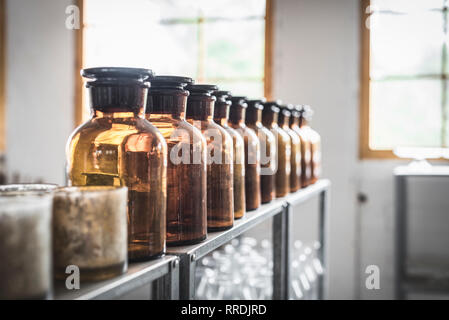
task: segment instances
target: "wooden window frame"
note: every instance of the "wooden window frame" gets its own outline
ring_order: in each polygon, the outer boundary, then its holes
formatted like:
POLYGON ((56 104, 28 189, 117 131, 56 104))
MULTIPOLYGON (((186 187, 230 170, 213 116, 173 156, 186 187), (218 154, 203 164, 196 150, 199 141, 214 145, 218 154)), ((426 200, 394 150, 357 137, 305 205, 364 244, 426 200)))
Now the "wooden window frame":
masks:
MULTIPOLYGON (((74 74, 75 82, 74 121, 74 125, 77 126, 81 124, 83 120, 83 105, 84 97, 83 82, 80 75, 80 71, 84 65, 84 38, 83 34, 84 26, 84 0, 76 0, 75 3, 78 7, 80 11, 80 29, 76 30, 75 45, 75 67, 74 74)), ((273 40, 274 10, 274 0, 266 0, 265 25, 265 36, 264 59, 264 94, 267 99, 272 100, 272 73, 273 51, 273 40)))
POLYGON ((359 122, 359 127, 360 131, 359 138, 359 159, 399 159, 393 152, 392 150, 379 150, 371 149, 369 144, 370 122, 370 52, 370 30, 365 26, 370 14, 367 9, 370 4, 370 0, 361 0, 360 12, 361 48, 360 57, 361 67, 360 78, 360 106, 359 113, 360 117, 359 122))
MULTIPOLYGON (((369 8, 371 0, 360 0, 360 38, 361 42, 360 59, 360 97, 359 120, 359 159, 363 160, 366 159, 405 159, 397 157, 393 152, 393 150, 381 150, 371 149, 369 144, 370 124, 370 53, 370 31, 367 27, 366 24, 370 16, 369 8)), ((441 158, 433 160, 438 160, 447 161, 447 159, 441 158)))

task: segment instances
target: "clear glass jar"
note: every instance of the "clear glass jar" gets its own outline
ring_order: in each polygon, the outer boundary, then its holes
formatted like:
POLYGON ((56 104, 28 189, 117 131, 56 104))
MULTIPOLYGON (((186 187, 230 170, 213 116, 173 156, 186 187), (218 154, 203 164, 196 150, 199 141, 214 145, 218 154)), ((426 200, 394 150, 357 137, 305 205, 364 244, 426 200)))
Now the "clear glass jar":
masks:
POLYGON ((153 74, 150 70, 130 68, 92 68, 82 70, 82 75, 88 79, 86 86, 88 90, 92 112, 91 118, 74 131, 68 141, 67 152, 67 165, 68 181, 70 186, 126 186, 128 190, 128 259, 133 260, 143 260, 163 255, 165 248, 167 145, 160 132, 144 118, 145 106, 148 85, 143 82, 153 74))
POLYGON ((276 186, 276 197, 285 197, 290 191, 290 175, 291 167, 290 163, 291 155, 291 146, 290 137, 278 124, 278 118, 280 111, 279 106, 281 102, 273 101, 264 103, 264 108, 262 114, 262 119, 263 125, 271 130, 276 135, 277 147, 277 157, 276 186))
POLYGON ((305 130, 299 126, 300 122, 302 106, 296 105, 294 109, 290 118, 290 128, 296 132, 300 138, 301 142, 301 174, 300 183, 302 188, 306 187, 311 179, 311 148, 309 138, 306 130, 305 130))
POLYGON ((301 141, 299 135, 295 131, 290 128, 290 118, 292 118, 291 112, 293 111, 293 105, 284 105, 280 107, 282 111, 279 117, 279 125, 283 130, 289 134, 291 142, 291 153, 290 162, 291 166, 290 179, 290 192, 294 192, 300 189, 301 169, 301 141))
POLYGON ((246 210, 248 211, 257 209, 261 205, 260 188, 260 146, 258 137, 254 130, 247 127, 245 123, 245 113, 247 106, 246 97, 236 96, 231 98, 231 104, 229 118, 230 126, 235 129, 243 137, 245 146, 245 190, 246 210))
POLYGON ((321 137, 316 131, 311 128, 309 124, 312 118, 313 112, 310 106, 306 105, 302 109, 302 116, 300 120, 300 128, 306 131, 308 137, 310 142, 311 158, 310 174, 311 178, 309 184, 313 184, 320 178, 321 174, 321 137))
POLYGON ((63 280, 67 278, 66 269, 68 265, 75 265, 79 268, 81 281, 97 281, 120 275, 127 270, 127 197, 128 191, 126 187, 112 187, 90 186, 88 187, 66 187, 57 189, 54 193, 53 208, 53 264, 56 279, 63 280))
POLYGON ((261 198, 261 203, 268 203, 276 197, 275 181, 276 163, 276 142, 274 134, 262 124, 262 111, 264 107, 262 104, 266 100, 247 100, 248 107, 246 110, 245 122, 247 126, 255 131, 259 139, 260 145, 260 152, 261 174, 260 178, 261 198))
POLYGON ((34 191, 30 188, 20 191, 16 188, 12 191, 7 190, 8 186, 2 186, 4 191, 0 191, 0 293, 0 299, 45 299, 51 297, 52 291, 52 266, 51 223, 53 198, 52 193, 43 191, 34 191))
POLYGON ((157 76, 152 80, 147 102, 147 119, 158 128, 167 142, 168 149, 167 202, 167 245, 181 245, 197 243, 207 238, 207 194, 206 141, 200 131, 185 120, 186 105, 189 92, 184 89, 187 84, 193 82, 190 78, 171 76, 157 76))
POLYGON ((191 84, 186 87, 190 94, 187 100, 186 120, 200 130, 206 139, 207 145, 207 220, 208 230, 213 231, 223 230, 231 228, 234 220, 233 177, 233 146, 232 137, 220 126, 213 121, 214 105, 216 98, 210 94, 218 89, 215 85, 198 84, 198 85, 191 84))
POLYGON ((217 99, 215 103, 214 112, 214 121, 227 131, 233 140, 233 166, 234 172, 233 176, 234 204, 234 219, 239 219, 243 217, 246 211, 245 194, 245 155, 244 150, 245 147, 243 137, 234 129, 229 126, 228 121, 231 102, 228 98, 231 96, 230 92, 226 91, 215 91, 214 95, 217 99))

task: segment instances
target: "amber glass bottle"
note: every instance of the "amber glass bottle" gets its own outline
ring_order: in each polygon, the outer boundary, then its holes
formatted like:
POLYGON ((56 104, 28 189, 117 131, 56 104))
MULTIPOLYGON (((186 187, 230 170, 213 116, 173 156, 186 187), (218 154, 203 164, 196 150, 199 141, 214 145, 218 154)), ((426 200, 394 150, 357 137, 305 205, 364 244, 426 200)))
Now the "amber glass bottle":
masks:
POLYGON ((261 203, 268 203, 276 197, 275 185, 276 153, 276 142, 274 134, 262 124, 262 113, 264 100, 247 100, 248 107, 246 113, 245 122, 247 126, 255 131, 258 136, 260 144, 261 164, 261 174, 260 178, 261 186, 261 203))
POLYGON ((186 103, 189 92, 185 90, 185 86, 193 81, 189 78, 170 76, 157 76, 152 80, 151 87, 148 93, 147 108, 147 119, 159 129, 167 142, 168 150, 167 197, 167 245, 179 245, 197 243, 206 238, 207 232, 206 179, 207 175, 206 166, 206 142, 200 131, 194 127, 185 120, 186 103))
POLYGON ((310 175, 311 175, 310 183, 314 183, 320 178, 321 174, 321 138, 319 134, 315 130, 311 128, 309 124, 313 115, 313 111, 310 106, 304 105, 302 109, 302 114, 301 125, 300 127, 306 131, 309 138, 311 151, 311 171, 310 175))
POLYGON ((245 125, 245 112, 247 107, 246 98, 237 96, 231 98, 232 105, 231 103, 229 118, 230 125, 243 137, 245 146, 245 188, 246 208, 248 211, 257 209, 261 205, 260 188, 260 147, 259 140, 256 133, 245 125))
POLYGON ((274 101, 264 103, 264 107, 262 117, 263 125, 271 130, 276 135, 277 145, 277 157, 276 186, 276 197, 282 197, 286 195, 290 192, 290 175, 291 167, 290 163, 291 153, 291 146, 290 137, 278 124, 278 118, 280 111, 279 106, 279 102, 274 101))
POLYGON ((293 105, 283 105, 281 107, 282 111, 288 111, 286 112, 282 112, 279 116, 279 125, 283 130, 289 134, 291 142, 291 153, 290 162, 291 166, 290 179, 290 192, 294 192, 300 189, 301 185, 300 183, 301 173, 301 141, 299 135, 295 131, 290 128, 290 120, 292 117, 293 105))
POLYGON ((216 85, 197 84, 199 85, 190 84, 186 88, 190 93, 187 101, 186 120, 200 130, 206 139, 207 145, 207 220, 208 230, 213 231, 223 230, 231 228, 234 220, 233 179, 233 148, 232 137, 220 126, 213 121, 214 105, 216 98, 211 94, 218 89, 216 85))
POLYGON ((89 95, 92 112, 91 118, 75 130, 67 142, 67 169, 69 186, 128 186, 128 259, 133 260, 140 260, 161 255, 165 249, 167 146, 161 134, 154 126, 144 119, 145 104, 148 87, 143 81, 152 75, 150 70, 129 68, 93 68, 82 70, 82 75, 89 79, 86 85, 89 95))
POLYGON ((232 102, 228 99, 230 96, 230 92, 226 91, 215 91, 213 94, 217 99, 215 103, 214 112, 214 121, 227 131, 232 138, 233 142, 233 168, 234 172, 233 176, 234 204, 234 219, 238 219, 243 217, 246 209, 245 198, 245 168, 244 163, 245 159, 244 146, 244 141, 241 135, 234 129, 228 125, 229 109, 232 102))
POLYGON ((309 138, 304 128, 300 128, 300 118, 301 120, 301 124, 303 123, 301 114, 302 106, 296 105, 292 112, 292 116, 290 118, 290 128, 296 132, 300 138, 301 142, 301 174, 300 183, 302 188, 307 186, 311 178, 311 148, 309 138))

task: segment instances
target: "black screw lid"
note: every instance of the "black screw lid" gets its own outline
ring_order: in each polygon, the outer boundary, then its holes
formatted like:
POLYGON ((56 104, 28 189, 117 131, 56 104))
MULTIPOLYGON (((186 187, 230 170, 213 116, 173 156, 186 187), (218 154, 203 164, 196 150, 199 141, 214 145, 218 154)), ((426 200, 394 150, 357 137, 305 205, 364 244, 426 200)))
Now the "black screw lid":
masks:
POLYGON ((188 84, 186 88, 191 94, 192 95, 203 95, 210 96, 213 92, 218 90, 218 88, 216 85, 206 84, 188 84))
POLYGON ((188 77, 178 76, 161 75, 154 77, 151 81, 151 86, 154 88, 162 88, 181 89, 181 90, 186 86, 193 83, 193 79, 188 77))
POLYGON ((87 85, 92 85, 104 83, 112 83, 116 81, 127 80, 137 83, 144 82, 145 80, 149 80, 154 77, 154 73, 150 69, 137 68, 115 67, 96 67, 83 69, 80 72, 83 77, 92 80, 87 82, 87 85))
POLYGON ((252 109, 263 110, 264 108, 263 104, 266 100, 263 98, 264 99, 247 100, 248 109, 252 109))
POLYGON ((277 101, 268 101, 262 104, 264 105, 263 113, 279 113, 280 111, 280 106, 282 102, 279 100, 275 100, 277 101))
POLYGON ((90 104, 93 109, 104 112, 116 112, 131 111, 135 113, 141 112, 144 108, 146 89, 150 84, 144 81, 153 78, 153 73, 150 69, 115 67, 98 67, 94 68, 89 68, 81 70, 81 75, 88 79, 86 86, 90 92, 90 104))
POLYGON ((246 105, 247 97, 245 96, 231 96, 230 99, 232 103, 232 106, 234 106, 238 105, 243 108, 247 108, 247 103, 246 105))

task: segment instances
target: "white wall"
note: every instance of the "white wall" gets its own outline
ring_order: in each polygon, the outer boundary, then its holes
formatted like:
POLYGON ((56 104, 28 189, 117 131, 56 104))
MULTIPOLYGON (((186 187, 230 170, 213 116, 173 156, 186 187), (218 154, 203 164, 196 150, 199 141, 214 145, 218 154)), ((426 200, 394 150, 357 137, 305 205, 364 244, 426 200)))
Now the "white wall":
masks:
POLYGON ((354 239, 355 223, 357 162, 358 76, 358 57, 359 45, 358 20, 358 0, 281 0, 276 2, 275 9, 274 96, 287 102, 311 104, 315 110, 313 125, 323 137, 323 175, 331 179, 333 184, 331 197, 330 271, 330 298, 354 298, 355 270, 354 239))
POLYGON ((7 157, 9 172, 21 171, 22 181, 35 181, 41 179, 47 182, 62 184, 64 180, 65 143, 73 128, 74 62, 74 44, 73 31, 65 29, 65 8, 72 2, 68 0, 56 1, 48 0, 7 0, 7 78, 6 82, 7 104, 7 122, 7 157))

